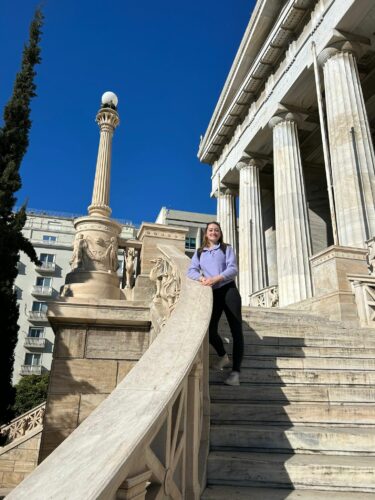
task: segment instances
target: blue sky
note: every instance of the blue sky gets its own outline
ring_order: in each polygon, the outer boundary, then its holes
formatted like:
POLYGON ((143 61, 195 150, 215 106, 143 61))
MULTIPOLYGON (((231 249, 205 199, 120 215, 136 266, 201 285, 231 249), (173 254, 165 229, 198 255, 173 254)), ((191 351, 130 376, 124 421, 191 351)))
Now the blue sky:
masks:
MULTIPOLYGON (((110 202, 114 217, 131 220, 135 223, 154 220, 162 206, 199 212, 216 213, 216 202, 209 199, 211 167, 198 163, 197 152, 200 134, 204 133, 250 17, 255 0, 193 0, 181 2, 170 0, 109 0, 102 2, 95 0, 47 0, 44 4, 45 23, 42 44, 42 64, 37 67, 37 96, 32 103, 32 127, 28 152, 24 159, 21 171, 23 186, 18 195, 19 204, 27 198, 30 208, 85 214, 91 198, 99 135, 94 119, 103 92, 110 89, 118 95, 121 123, 114 136, 110 202)), ((38 1, 30 0, 4 0, 0 20, 0 45, 2 66, 0 84, 0 104, 1 110, 11 94, 14 78, 19 68, 23 44, 27 41, 29 24, 38 1)))

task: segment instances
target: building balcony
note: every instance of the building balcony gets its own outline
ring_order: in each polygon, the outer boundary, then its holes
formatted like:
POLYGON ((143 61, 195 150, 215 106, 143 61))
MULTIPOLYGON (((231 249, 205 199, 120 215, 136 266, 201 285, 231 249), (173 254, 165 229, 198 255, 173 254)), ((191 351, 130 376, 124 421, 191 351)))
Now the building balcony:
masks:
POLYGON ((29 311, 28 313, 28 317, 29 321, 34 322, 47 322, 47 311, 29 311))
POLYGON ((42 262, 41 266, 35 266, 36 271, 40 273, 41 274, 53 274, 55 271, 56 270, 56 266, 55 262, 42 262))
POLYGON ((46 339, 42 337, 26 337, 24 343, 24 347, 30 349, 44 349, 46 345, 46 339))
POLYGON ((52 287, 46 286, 38 286, 36 285, 32 287, 32 291, 31 293, 33 296, 50 297, 52 296, 53 291, 52 287))
POLYGON ((42 373, 42 366, 40 365, 22 365, 20 370, 20 374, 23 376, 28 375, 41 375, 42 373))
POLYGON ((73 247, 73 238, 71 242, 67 241, 49 240, 44 240, 33 238, 31 238, 31 241, 34 246, 41 247, 53 247, 65 249, 72 249, 73 247))

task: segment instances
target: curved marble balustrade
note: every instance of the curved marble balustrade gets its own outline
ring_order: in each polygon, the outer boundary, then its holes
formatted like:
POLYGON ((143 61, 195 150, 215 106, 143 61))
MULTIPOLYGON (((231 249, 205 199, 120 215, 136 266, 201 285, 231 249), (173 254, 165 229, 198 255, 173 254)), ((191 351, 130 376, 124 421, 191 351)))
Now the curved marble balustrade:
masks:
POLYGON ((174 265, 181 281, 181 289, 174 310, 155 340, 137 364, 106 400, 43 462, 14 490, 7 496, 9 500, 19 499, 38 500, 48 499, 61 500, 117 499, 144 498, 199 499, 205 484, 205 465, 208 452, 209 410, 208 381, 208 348, 207 331, 212 308, 212 290, 184 277, 190 261, 182 252, 171 246, 163 245, 158 248, 174 265))

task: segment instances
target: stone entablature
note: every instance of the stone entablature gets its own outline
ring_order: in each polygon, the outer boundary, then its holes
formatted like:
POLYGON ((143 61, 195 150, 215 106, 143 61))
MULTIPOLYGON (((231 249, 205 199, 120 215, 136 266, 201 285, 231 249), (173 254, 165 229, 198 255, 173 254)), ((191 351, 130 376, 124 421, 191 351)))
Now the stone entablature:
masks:
MULTIPOLYGON (((211 164, 220 154, 223 147, 232 135, 237 133, 239 124, 251 102, 254 103, 254 96, 258 94, 264 86, 266 94, 270 93, 275 82, 272 72, 276 64, 281 60, 282 56, 286 53, 286 61, 292 62, 295 48, 293 43, 289 45, 295 33, 301 31, 307 16, 317 2, 316 0, 307 0, 303 1, 289 0, 283 9, 272 28, 265 38, 263 45, 254 58, 251 66, 241 84, 239 89, 235 89, 234 96, 229 99, 228 94, 233 96, 233 89, 227 80, 225 94, 221 96, 220 101, 224 101, 216 109, 205 136, 200 146, 198 155, 201 161, 211 164), (227 109, 221 111, 225 104, 227 109)), ((258 11, 265 7, 269 9, 282 10, 279 6, 275 7, 271 2, 263 1, 254 9, 254 24, 245 36, 257 40, 258 36, 264 37, 263 26, 264 18, 257 18, 258 11)), ((241 56, 239 67, 244 63, 245 56, 241 56)), ((253 25, 253 17, 249 23, 253 25)), ((244 39, 243 44, 248 43, 244 39)), ((246 50, 250 50, 248 45, 246 50)), ((236 72, 240 71, 238 67, 236 72)))
MULTIPOLYGON (((290 44, 284 59, 277 68, 275 72, 270 76, 266 87, 256 100, 250 106, 246 115, 241 123, 237 126, 233 137, 226 136, 227 141, 218 160, 208 162, 213 164, 213 178, 212 193, 217 190, 218 180, 217 174, 219 170, 221 180, 234 167, 259 130, 267 127, 269 120, 279 109, 279 103, 283 102, 286 93, 297 81, 305 70, 313 66, 313 60, 310 42, 314 41, 316 45, 316 50, 318 54, 331 42, 337 40, 341 34, 334 31, 336 26, 347 11, 347 5, 343 2, 338 2, 334 0, 320 0, 313 12, 309 21, 305 26, 299 38, 290 44)), ((203 162, 203 157, 199 153, 199 157, 203 162)))

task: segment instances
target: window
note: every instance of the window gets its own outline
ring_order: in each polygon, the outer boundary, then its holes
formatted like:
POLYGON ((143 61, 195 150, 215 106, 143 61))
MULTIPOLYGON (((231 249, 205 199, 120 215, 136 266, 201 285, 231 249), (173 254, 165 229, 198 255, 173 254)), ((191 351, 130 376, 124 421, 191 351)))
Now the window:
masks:
POLYGON ((27 337, 38 338, 43 338, 44 336, 44 328, 42 327, 30 327, 29 330, 27 337))
POLYGON ((41 362, 41 354, 27 353, 25 355, 25 362, 24 364, 28 366, 40 366, 41 362))
POLYGON ((57 241, 57 237, 52 235, 43 235, 43 241, 47 243, 52 243, 57 241))
POLYGON ((44 302, 38 302, 34 301, 32 305, 32 311, 35 312, 47 312, 48 308, 48 304, 44 302))
POLYGON ((185 248, 188 249, 195 249, 196 247, 196 238, 188 237, 186 237, 185 244, 185 248))
POLYGON ((55 259, 55 255, 54 254, 42 253, 40 255, 40 261, 43 263, 54 263, 55 259))
POLYGON ((52 278, 48 277, 37 277, 36 282, 36 286, 41 287, 49 288, 52 284, 52 278))

